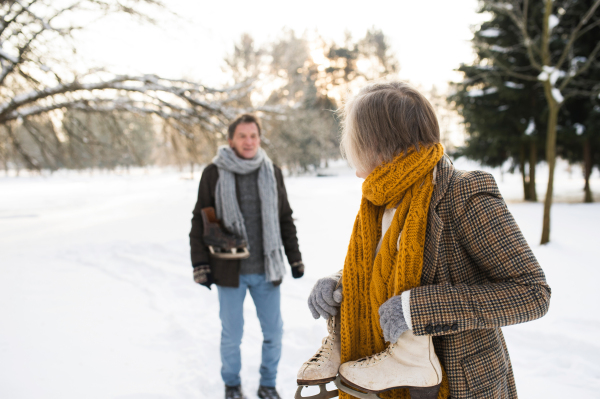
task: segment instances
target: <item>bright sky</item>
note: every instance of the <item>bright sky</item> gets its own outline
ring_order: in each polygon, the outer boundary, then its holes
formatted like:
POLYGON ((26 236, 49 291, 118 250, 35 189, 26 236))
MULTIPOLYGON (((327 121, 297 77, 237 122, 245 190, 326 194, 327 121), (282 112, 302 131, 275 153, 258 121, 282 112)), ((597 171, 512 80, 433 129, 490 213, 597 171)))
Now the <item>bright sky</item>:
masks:
POLYGON ((81 36, 83 54, 101 64, 121 70, 124 65, 139 73, 155 73, 164 76, 178 78, 183 76, 196 79, 210 85, 219 85, 225 81, 221 70, 224 55, 232 51, 234 42, 244 33, 250 33, 258 44, 277 37, 285 26, 299 33, 317 30, 323 37, 341 41, 345 31, 350 31, 355 39, 363 37, 367 29, 374 26, 382 30, 389 37, 391 46, 401 65, 400 77, 425 87, 437 86, 443 89, 449 80, 459 78, 454 70, 462 62, 470 62, 473 57, 470 43, 472 26, 481 23, 484 17, 476 13, 477 0, 397 0, 345 1, 307 0, 295 2, 285 2, 280 0, 220 1, 164 0, 180 18, 166 15, 159 26, 142 26, 125 19, 112 18, 92 26, 81 36))

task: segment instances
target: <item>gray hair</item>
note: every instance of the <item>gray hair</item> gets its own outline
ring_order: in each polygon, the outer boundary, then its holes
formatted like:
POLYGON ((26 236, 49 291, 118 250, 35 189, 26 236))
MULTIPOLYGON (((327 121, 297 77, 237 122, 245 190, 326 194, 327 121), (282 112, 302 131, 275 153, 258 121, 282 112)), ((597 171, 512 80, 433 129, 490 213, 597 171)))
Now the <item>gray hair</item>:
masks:
POLYGON ((361 89, 359 93, 349 99, 339 111, 342 119, 342 131, 340 147, 343 156, 357 169, 363 171, 370 171, 382 163, 391 161, 401 153, 406 153, 413 148, 419 151, 421 146, 428 147, 440 142, 439 126, 433 107, 424 96, 408 84, 403 82, 378 82, 372 83, 361 89))

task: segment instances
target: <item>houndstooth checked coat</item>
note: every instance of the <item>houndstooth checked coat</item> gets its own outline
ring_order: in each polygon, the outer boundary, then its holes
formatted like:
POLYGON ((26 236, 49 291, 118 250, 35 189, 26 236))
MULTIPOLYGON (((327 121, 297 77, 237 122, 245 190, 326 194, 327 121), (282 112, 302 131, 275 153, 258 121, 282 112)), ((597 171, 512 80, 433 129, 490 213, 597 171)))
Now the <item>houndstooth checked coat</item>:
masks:
POLYGON ((537 319, 548 311, 551 292, 541 268, 504 202, 493 177, 482 171, 468 172, 456 170, 448 159, 442 158, 437 166, 436 182, 429 209, 421 286, 410 290, 410 310, 414 335, 432 335, 436 352, 448 375, 452 399, 467 398, 516 398, 517 394, 509 356, 500 327, 537 319))

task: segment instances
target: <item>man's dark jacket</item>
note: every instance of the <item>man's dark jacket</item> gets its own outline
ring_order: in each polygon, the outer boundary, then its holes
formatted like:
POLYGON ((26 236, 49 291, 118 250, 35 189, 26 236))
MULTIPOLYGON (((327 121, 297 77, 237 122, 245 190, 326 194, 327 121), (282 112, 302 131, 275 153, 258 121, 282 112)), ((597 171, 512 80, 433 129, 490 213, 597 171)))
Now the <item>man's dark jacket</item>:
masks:
MULTIPOLYGON (((215 192, 219 174, 217 166, 211 163, 204 169, 200 183, 197 202, 193 214, 190 236, 191 255, 192 265, 209 264, 214 282, 218 285, 229 287, 239 287, 240 260, 227 260, 211 257, 208 249, 203 240, 203 224, 200 210, 207 207, 215 207, 215 192)), ((289 204, 281 170, 280 168, 274 165, 274 172, 277 184, 279 217, 282 240, 286 255, 290 264, 301 261, 301 254, 299 249, 296 231, 292 216, 292 210, 289 204)), ((240 195, 237 183, 236 192, 239 204, 240 195)))

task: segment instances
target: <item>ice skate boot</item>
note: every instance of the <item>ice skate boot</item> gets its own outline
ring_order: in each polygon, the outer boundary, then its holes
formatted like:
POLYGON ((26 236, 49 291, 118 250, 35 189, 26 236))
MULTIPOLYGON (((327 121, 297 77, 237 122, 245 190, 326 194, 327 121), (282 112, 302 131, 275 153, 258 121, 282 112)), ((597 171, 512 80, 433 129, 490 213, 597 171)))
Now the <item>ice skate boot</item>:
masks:
POLYGON ((201 209, 201 214, 203 221, 203 226, 204 230, 203 239, 205 243, 208 247, 211 255, 216 258, 227 259, 243 259, 249 257, 250 254, 248 250, 246 241, 227 231, 216 217, 215 211, 213 207, 209 207, 201 209))
POLYGON ((298 373, 297 378, 298 387, 295 395, 295 399, 301 399, 305 398, 316 399, 326 399, 338 396, 338 390, 328 391, 326 388, 326 384, 334 380, 338 372, 341 362, 341 356, 340 315, 329 318, 327 323, 329 335, 323 339, 322 344, 320 348, 313 357, 303 364, 298 373), (300 394, 304 386, 314 386, 319 385, 320 392, 316 395, 305 397, 300 394))
POLYGON ((362 399, 371 399, 378 398, 377 393, 399 388, 408 388, 412 399, 436 399, 442 380, 442 374, 440 362, 434 350, 431 336, 415 336, 410 329, 401 335, 396 343, 391 345, 381 353, 357 360, 344 363, 340 367, 336 384, 340 390, 362 399), (366 392, 362 393, 355 390, 366 392))

